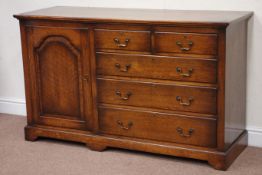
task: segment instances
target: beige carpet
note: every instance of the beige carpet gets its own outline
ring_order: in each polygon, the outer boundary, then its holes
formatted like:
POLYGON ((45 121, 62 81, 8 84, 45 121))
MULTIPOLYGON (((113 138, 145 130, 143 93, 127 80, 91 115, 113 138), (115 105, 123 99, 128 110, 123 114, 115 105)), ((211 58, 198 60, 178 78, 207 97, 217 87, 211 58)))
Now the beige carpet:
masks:
POLYGON ((97 152, 91 151, 82 144, 45 139, 43 139, 33 142, 24 141, 23 128, 26 123, 26 118, 18 116, 5 115, 1 114, 0 117, 0 175, 223 175, 227 174, 234 175, 262 175, 262 149, 249 147, 245 150, 229 169, 225 172, 212 169, 207 163, 199 161, 173 157, 150 154, 138 152, 114 149, 109 149, 103 152, 97 152))

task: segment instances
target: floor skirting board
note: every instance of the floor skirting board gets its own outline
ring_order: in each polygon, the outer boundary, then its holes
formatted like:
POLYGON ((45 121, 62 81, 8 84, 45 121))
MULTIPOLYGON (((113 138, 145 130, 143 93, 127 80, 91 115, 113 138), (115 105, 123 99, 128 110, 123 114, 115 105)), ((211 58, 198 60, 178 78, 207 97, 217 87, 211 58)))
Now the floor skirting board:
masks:
POLYGON ((248 134, 248 145, 250 146, 261 147, 262 149, 262 128, 255 127, 249 126, 247 126, 248 134))
MULTIPOLYGON (((0 98, 0 113, 12 114, 17 115, 26 116, 26 108, 25 101, 20 99, 2 98, 0 98)), ((251 126, 247 126, 248 134, 248 144, 249 146, 262 147, 262 128, 251 126)))
POLYGON ((0 113, 12 114, 17 115, 26 116, 26 105, 25 100, 19 99, 4 98, 0 98, 0 113))

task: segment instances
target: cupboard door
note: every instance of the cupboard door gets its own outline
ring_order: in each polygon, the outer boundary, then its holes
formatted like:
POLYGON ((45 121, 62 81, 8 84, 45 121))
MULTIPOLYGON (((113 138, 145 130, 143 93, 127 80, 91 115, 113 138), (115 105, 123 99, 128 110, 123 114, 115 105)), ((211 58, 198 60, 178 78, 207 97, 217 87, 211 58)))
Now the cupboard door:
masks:
POLYGON ((37 110, 33 112, 34 123, 38 124, 47 125, 66 128, 83 129, 91 128, 92 118, 91 109, 91 88, 88 81, 90 73, 88 54, 86 47, 88 40, 88 34, 87 30, 60 28, 46 27, 33 27, 29 32, 29 50, 31 85, 33 102, 36 106, 32 108, 37 110))

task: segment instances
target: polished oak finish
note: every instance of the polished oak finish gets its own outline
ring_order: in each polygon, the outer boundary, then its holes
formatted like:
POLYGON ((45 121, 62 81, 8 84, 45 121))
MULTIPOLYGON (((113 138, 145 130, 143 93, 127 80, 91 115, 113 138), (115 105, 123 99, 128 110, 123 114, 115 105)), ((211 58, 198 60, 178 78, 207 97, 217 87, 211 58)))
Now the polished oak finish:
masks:
POLYGON ((40 137, 46 137, 85 143, 91 150, 102 151, 108 147, 114 147, 204 160, 217 169, 226 170, 247 145, 247 134, 245 128, 245 105, 247 21, 252 16, 252 12, 203 11, 145 10, 72 7, 53 7, 14 16, 20 20, 20 26, 24 68, 28 124, 25 128, 25 139, 31 141, 36 140, 40 137))

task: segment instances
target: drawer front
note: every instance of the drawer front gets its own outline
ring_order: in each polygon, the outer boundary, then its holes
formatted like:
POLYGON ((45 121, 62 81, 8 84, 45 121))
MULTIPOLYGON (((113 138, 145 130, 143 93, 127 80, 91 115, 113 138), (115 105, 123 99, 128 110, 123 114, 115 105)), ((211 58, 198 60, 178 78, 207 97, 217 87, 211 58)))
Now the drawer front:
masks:
POLYGON ((117 30, 97 29, 95 31, 95 46, 97 50, 109 49, 110 50, 126 50, 131 51, 150 52, 151 50, 151 42, 150 31, 135 31, 117 30))
POLYGON ((172 85, 167 85, 152 83, 147 83, 122 80, 113 80, 97 79, 98 91, 98 102, 102 103, 120 105, 143 107, 163 109, 172 110, 192 112, 212 114, 216 114, 216 89, 212 89, 204 87, 200 87, 172 85))
POLYGON ((172 57, 150 56, 142 56, 122 54, 113 54, 97 53, 97 75, 107 75, 122 76, 131 77, 150 78, 183 81, 201 82, 208 83, 216 83, 216 61, 212 60, 201 60, 193 58, 187 58, 185 59, 172 57))
POLYGON ((103 133, 117 135, 140 138, 179 143, 201 146, 212 147, 216 147, 216 119, 204 119, 184 117, 180 117, 172 114, 168 114, 149 112, 133 111, 125 109, 99 108, 99 125, 100 129, 103 133))
POLYGON ((186 33, 164 32, 156 32, 155 35, 155 48, 157 53, 182 53, 195 54, 212 55, 216 55, 217 53, 217 42, 218 38, 216 34, 207 34, 187 33, 186 33))

